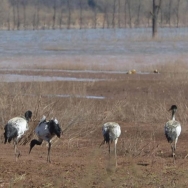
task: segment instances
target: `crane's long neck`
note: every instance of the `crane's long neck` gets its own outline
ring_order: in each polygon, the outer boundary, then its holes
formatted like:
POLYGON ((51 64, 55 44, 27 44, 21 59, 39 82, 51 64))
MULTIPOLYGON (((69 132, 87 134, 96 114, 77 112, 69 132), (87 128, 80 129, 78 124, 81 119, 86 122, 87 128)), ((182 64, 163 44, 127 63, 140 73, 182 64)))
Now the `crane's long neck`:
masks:
POLYGON ((175 121, 175 110, 172 110, 172 120, 175 121))

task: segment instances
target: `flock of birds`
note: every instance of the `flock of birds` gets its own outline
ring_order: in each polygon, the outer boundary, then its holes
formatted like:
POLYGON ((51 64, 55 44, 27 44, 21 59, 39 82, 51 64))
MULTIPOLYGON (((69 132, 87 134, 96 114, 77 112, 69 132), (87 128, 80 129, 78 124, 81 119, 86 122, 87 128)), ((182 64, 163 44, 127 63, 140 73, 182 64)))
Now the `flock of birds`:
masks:
MULTIPOLYGON (((30 146, 29 153, 31 152, 32 148, 36 145, 41 145, 43 141, 47 141, 48 145, 47 162, 51 162, 50 158, 51 140, 54 136, 60 137, 62 133, 62 131, 58 121, 56 118, 51 120, 47 121, 45 116, 44 115, 38 124, 35 129, 35 134, 37 135, 38 139, 34 139, 30 142, 30 146)), ((30 111, 26 111, 24 117, 17 117, 10 119, 4 128, 5 132, 4 133, 5 145, 7 141, 10 143, 12 139, 13 141, 14 147, 16 160, 16 162, 20 155, 20 152, 17 145, 19 140, 29 128, 28 124, 30 119, 32 118, 32 112, 30 111)), ((172 111, 172 119, 166 123, 164 127, 165 129, 165 134, 168 142, 171 144, 172 154, 175 163, 175 154, 178 138, 181 132, 181 124, 177 121, 175 119, 175 114, 177 110, 177 106, 173 104, 169 110, 170 111, 172 111)), ((106 143, 108 144, 109 150, 109 155, 110 153, 110 145, 113 141, 115 145, 114 147, 115 153, 116 167, 117 165, 117 159, 116 146, 119 138, 121 134, 121 128, 119 124, 115 122, 106 122, 102 127, 102 132, 104 139, 100 145, 100 146, 106 143)))
MULTIPOLYGON (((38 139, 39 140, 33 139, 30 143, 30 147, 29 154, 34 146, 37 145, 41 145, 43 141, 44 140, 48 142, 48 149, 47 162, 51 162, 50 158, 51 140, 55 135, 60 138, 62 131, 59 124, 57 119, 56 118, 54 119, 52 118, 51 120, 47 121, 45 116, 44 115, 35 129, 35 134, 37 135, 38 139)), ((20 151, 18 149, 17 144, 19 140, 22 136, 29 128, 28 123, 32 116, 32 112, 31 111, 27 111, 25 114, 25 117, 16 117, 9 120, 4 129, 5 130, 4 135, 5 141, 4 143, 6 144, 8 139, 8 142, 14 141, 14 145, 16 162, 20 155, 20 151)))

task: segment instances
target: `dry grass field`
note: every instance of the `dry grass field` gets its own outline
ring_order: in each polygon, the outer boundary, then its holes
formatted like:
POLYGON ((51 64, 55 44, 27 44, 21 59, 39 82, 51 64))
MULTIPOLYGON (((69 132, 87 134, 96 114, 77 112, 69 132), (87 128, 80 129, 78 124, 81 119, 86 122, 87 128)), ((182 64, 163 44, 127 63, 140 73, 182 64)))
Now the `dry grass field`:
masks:
MULTIPOLYGON (((188 117, 188 66, 183 63, 164 64, 153 67, 149 67, 144 71, 148 74, 132 74, 75 72, 63 73, 54 70, 49 76, 68 76, 78 78, 101 78, 105 80, 101 81, 89 82, 72 82, 68 81, 8 83, 0 83, 1 88, 0 95, 1 146, 0 165, 0 187, 22 188, 90 188, 124 188, 183 188, 188 186, 188 158, 184 158, 188 153, 188 129, 187 125, 188 117), (40 146, 36 146, 29 156, 29 141, 35 137, 33 131, 43 114, 48 118, 56 117, 59 121, 61 126, 64 131, 60 139, 56 138, 52 140, 51 159, 51 164, 46 163, 47 151, 47 147, 45 142, 40 146), (30 124, 30 129, 19 142, 19 148, 21 152, 21 156, 17 163, 15 160, 13 147, 12 143, 3 145, 3 128, 9 118, 19 115, 23 115, 27 109, 33 111, 33 118, 30 124), (172 117, 168 110, 172 104, 176 104, 178 108, 176 119, 182 123, 182 133, 178 141, 176 163, 174 164, 171 155, 171 148, 164 135, 164 124, 172 117), (117 168, 115 167, 114 154, 114 149, 109 157, 107 144, 99 148, 99 145, 103 139, 101 128, 103 124, 108 121, 113 121, 117 122, 121 125, 122 133, 117 145, 118 164, 117 168), (105 99, 89 99, 85 96, 103 96, 105 99), (159 70, 159 74, 153 74, 154 67, 159 70), (56 95, 67 95, 71 95, 68 97, 59 97, 56 95)), ((35 72, 30 71, 30 74, 43 76, 45 73, 41 71, 35 72)), ((27 70, 13 73, 22 74, 28 74, 27 70)))

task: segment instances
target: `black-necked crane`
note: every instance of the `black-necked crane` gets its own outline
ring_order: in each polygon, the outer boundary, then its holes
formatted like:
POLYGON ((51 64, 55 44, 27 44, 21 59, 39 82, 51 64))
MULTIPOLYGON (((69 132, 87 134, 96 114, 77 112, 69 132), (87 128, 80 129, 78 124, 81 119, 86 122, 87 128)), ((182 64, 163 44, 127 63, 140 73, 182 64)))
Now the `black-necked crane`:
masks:
POLYGON ((175 154, 177 142, 181 132, 181 124, 177 121, 175 119, 175 114, 177 110, 177 106, 176 105, 172 105, 170 109, 168 110, 171 111, 172 111, 172 119, 168 121, 165 125, 165 134, 168 142, 171 144, 172 154, 174 162, 175 162, 175 154))
POLYGON ((14 149, 16 158, 16 162, 20 155, 20 151, 18 149, 17 144, 19 140, 29 128, 28 123, 32 116, 32 112, 30 111, 26 111, 25 113, 25 117, 15 117, 9 120, 7 124, 5 125, 4 130, 5 130, 4 135, 5 140, 4 143, 5 145, 7 142, 7 140, 10 144, 11 140, 13 140, 14 145, 14 149))
POLYGON ((104 139, 102 143, 101 142, 100 146, 106 143, 109 145, 109 155, 110 153, 110 144, 114 141, 115 146, 114 150, 115 148, 115 153, 116 167, 117 165, 117 156, 116 147, 118 140, 119 136, 120 138, 121 132, 121 128, 119 124, 115 122, 108 122, 104 124, 102 128, 102 131, 104 139))
POLYGON ((62 132, 57 119, 52 119, 48 121, 46 121, 46 117, 44 115, 43 117, 35 129, 35 132, 38 138, 38 140, 34 139, 30 142, 30 148, 29 153, 31 152, 32 148, 36 145, 41 145, 43 141, 44 140, 48 142, 48 147, 47 162, 51 162, 50 158, 51 140, 55 135, 59 138, 60 138, 61 132, 62 132))

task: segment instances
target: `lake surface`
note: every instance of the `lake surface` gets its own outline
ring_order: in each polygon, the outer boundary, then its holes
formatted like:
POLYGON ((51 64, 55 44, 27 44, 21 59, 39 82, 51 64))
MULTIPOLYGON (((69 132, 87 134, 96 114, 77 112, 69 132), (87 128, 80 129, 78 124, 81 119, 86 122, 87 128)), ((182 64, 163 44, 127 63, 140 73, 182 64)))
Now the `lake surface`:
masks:
POLYGON ((112 70, 119 71, 125 71, 130 68, 145 66, 149 64, 163 63, 171 61, 179 61, 179 60, 187 62, 188 46, 188 28, 165 28, 159 29, 158 39, 153 41, 151 38, 151 29, 143 28, 138 29, 104 29, 70 30, 50 30, 28 31, 0 31, 0 68, 14 69, 31 68, 36 69, 42 66, 44 67, 50 65, 67 64, 78 64, 87 65, 87 69, 90 69, 90 65, 99 67, 103 70, 108 69, 112 70))
MULTIPOLYGON (((151 29, 142 28, 138 29, 104 29, 70 30, 50 30, 28 31, 0 31, 0 70, 15 70, 16 74, 0 74, 1 82, 50 81, 85 81, 90 82, 103 80, 101 79, 96 79, 67 77, 63 76, 63 72, 89 72, 94 74, 100 72, 100 73, 117 74, 124 74, 129 70, 134 68, 138 72, 147 73, 149 66, 155 67, 155 65, 173 62, 188 62, 188 28, 165 28, 159 29, 158 38, 155 40, 151 40, 151 29), (42 70, 46 72, 50 71, 57 70, 62 72, 62 76, 55 76, 33 75, 19 74, 20 69, 26 72, 31 69, 35 72, 42 70), (77 70, 66 70, 75 66, 77 70), (62 70, 61 66, 67 68, 62 70)), ((92 99, 104 99, 106 96, 83 96, 77 95, 73 97, 92 99)), ((60 94, 56 96, 51 96, 50 93, 48 97, 71 97, 71 95, 60 94)))

